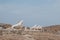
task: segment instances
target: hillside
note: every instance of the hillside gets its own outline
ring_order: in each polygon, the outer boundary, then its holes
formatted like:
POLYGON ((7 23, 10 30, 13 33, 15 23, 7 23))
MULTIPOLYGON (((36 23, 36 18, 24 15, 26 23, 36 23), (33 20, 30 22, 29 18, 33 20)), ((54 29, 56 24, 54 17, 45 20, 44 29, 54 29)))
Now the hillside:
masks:
MULTIPOLYGON (((60 25, 54 25, 43 27, 41 30, 43 31, 35 31, 37 30, 33 31, 29 30, 31 31, 27 30, 28 31, 22 30, 18 30, 20 29, 14 30, 15 29, 12 30, 6 29, 9 28, 13 25, 9 24, 0 23, 0 27, 4 28, 1 30, 0 31, 0 40, 60 40, 60 32, 58 35, 58 31, 60 31, 60 25)), ((19 25, 19 27, 20 27, 20 26, 19 25)))
POLYGON ((4 28, 4 29, 8 28, 12 26, 11 24, 1 23, 0 22, 0 27, 4 28))
POLYGON ((57 32, 60 31, 60 25, 50 25, 52 26, 47 26, 43 28, 45 31, 57 32))
POLYGON ((0 36, 0 40, 60 40, 60 36, 58 35, 53 34, 49 33, 44 33, 46 32, 42 33, 34 33, 30 35, 30 34, 21 35, 17 34, 12 34, 8 35, 0 36))

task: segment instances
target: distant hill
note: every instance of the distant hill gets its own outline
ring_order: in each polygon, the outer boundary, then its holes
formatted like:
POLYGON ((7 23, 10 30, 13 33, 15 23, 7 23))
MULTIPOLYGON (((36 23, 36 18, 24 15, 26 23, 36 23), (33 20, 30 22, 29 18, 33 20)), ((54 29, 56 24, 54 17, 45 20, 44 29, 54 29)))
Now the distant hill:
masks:
POLYGON ((0 27, 4 28, 4 29, 8 28, 12 26, 11 24, 1 23, 0 22, 0 27))
POLYGON ((45 31, 49 31, 54 32, 60 31, 60 25, 50 25, 52 26, 47 26, 43 28, 45 31))

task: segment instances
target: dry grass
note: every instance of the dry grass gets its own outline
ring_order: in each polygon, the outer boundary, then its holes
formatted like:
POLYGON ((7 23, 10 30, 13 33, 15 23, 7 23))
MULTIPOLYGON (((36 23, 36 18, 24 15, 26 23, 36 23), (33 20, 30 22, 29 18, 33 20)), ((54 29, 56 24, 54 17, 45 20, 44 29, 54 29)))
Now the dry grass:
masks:
POLYGON ((38 32, 32 32, 34 33, 30 34, 29 33, 24 35, 20 34, 22 35, 16 34, 7 34, 9 35, 5 34, 2 36, 0 36, 0 40, 60 40, 60 35, 52 34, 52 33, 40 32, 42 33, 38 32))

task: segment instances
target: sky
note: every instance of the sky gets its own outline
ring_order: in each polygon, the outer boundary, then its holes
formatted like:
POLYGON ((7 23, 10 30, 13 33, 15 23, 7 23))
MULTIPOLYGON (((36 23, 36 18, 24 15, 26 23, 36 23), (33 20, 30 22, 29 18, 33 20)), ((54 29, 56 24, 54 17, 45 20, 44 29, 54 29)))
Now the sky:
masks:
POLYGON ((37 25, 45 26, 50 25, 60 24, 60 0, 0 0, 0 23, 4 23, 15 24, 21 20, 25 21, 24 22, 24 25, 28 26, 32 26, 36 24, 37 25))

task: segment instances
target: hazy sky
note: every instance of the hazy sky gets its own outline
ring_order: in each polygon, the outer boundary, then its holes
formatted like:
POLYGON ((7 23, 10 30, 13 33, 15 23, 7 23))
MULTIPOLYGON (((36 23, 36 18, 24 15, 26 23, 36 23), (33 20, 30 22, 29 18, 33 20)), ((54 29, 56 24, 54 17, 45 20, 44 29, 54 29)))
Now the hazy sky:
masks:
POLYGON ((60 0, 0 0, 0 23, 7 23, 14 24, 21 20, 24 20, 24 25, 31 26, 35 25, 36 24, 44 26, 58 24, 60 24, 60 0))

